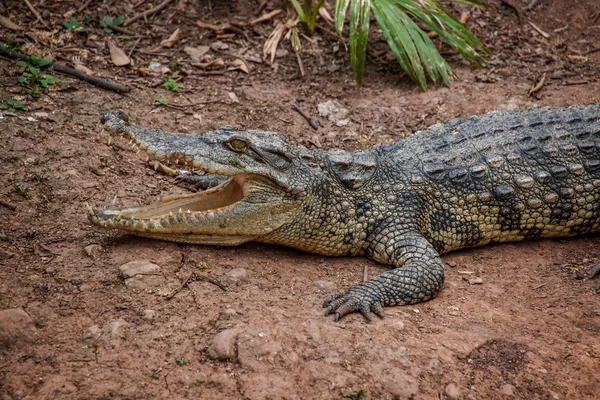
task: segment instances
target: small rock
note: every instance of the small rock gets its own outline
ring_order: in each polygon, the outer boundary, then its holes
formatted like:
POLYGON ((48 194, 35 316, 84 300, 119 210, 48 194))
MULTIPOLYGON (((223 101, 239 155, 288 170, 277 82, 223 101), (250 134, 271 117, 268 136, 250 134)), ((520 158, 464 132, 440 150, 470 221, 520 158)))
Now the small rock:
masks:
POLYGON ((319 290, 324 291, 329 291, 333 290, 334 286, 335 286, 333 282, 322 280, 317 280, 316 282, 315 280, 315 285, 319 290))
POLYGON ((37 337, 37 331, 29 315, 21 308, 15 309, 7 309, 0 311, 0 348, 9 348, 15 346, 20 346, 34 341, 37 337))
POLYGON ((221 41, 214 41, 210 46, 212 49, 217 50, 225 50, 229 49, 229 45, 221 41))
POLYGON ((449 266, 447 267, 454 268, 457 266, 457 263, 452 261, 449 261, 445 263, 449 266))
POLYGON ((227 316, 234 316, 238 314, 238 312, 234 309, 230 308, 226 308, 222 313, 227 316))
POLYGON ((469 284, 472 285, 476 285, 483 284, 483 279, 479 277, 475 277, 468 280, 469 284))
POLYGON ((156 275, 160 274, 160 267, 157 265, 148 261, 142 260, 137 261, 132 261, 127 263, 120 266, 119 269, 122 275, 126 278, 131 278, 137 275, 156 275))
POLYGON ((318 112, 321 117, 325 117, 331 122, 337 126, 342 127, 347 125, 351 122, 347 117, 348 113, 349 113, 347 109, 343 108, 337 101, 328 100, 327 102, 324 102, 317 105, 318 112))
POLYGON ((156 315, 156 312, 157 311, 148 309, 143 311, 143 318, 147 320, 152 320, 154 319, 156 315))
POLYGON ((85 344, 89 346, 93 345, 98 341, 102 334, 102 331, 98 325, 93 325, 86 329, 83 334, 83 339, 85 344))
POLYGON ((456 399, 460 398, 460 391, 458 387, 455 383, 451 383, 446 386, 445 391, 446 396, 450 399, 456 399))
POLYGON ((102 246, 98 244, 90 244, 84 248, 84 252, 88 257, 93 258, 101 252, 102 248, 102 246))
POLYGON ((505 384, 500 387, 500 393, 508 397, 510 397, 514 396, 516 387, 510 384, 505 384))
POLYGON ((216 334, 207 350, 207 354, 209 358, 217 360, 232 360, 235 356, 236 344, 239 333, 238 329, 228 329, 216 334))
POLYGON ((227 276, 233 281, 238 281, 244 279, 247 275, 247 270, 243 268, 237 268, 228 272, 227 276))
POLYGON ((405 325, 403 321, 399 320, 398 320, 394 322, 392 327, 396 330, 399 331, 401 331, 405 329, 405 325))
POLYGON ((277 58, 279 58, 287 56, 289 53, 286 49, 280 48, 278 48, 275 54, 277 58))

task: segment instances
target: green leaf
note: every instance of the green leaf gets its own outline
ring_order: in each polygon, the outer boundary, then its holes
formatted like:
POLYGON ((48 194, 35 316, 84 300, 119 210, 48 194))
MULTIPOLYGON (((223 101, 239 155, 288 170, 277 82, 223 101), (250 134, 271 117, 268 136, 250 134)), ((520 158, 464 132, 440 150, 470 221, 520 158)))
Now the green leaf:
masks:
POLYGON ((21 60, 17 62, 17 65, 23 67, 28 67, 29 65, 29 63, 25 61, 21 60))
POLYGON ((469 5, 482 7, 485 8, 491 8, 492 6, 485 2, 477 0, 454 0, 455 2, 469 5))
POLYGON ((114 19, 111 25, 119 26, 123 24, 125 20, 125 16, 123 15, 121 15, 114 19))
POLYGON ((335 8, 335 27, 338 34, 343 41, 342 35, 345 18, 348 6, 350 4, 350 0, 337 0, 335 8))
POLYGON ((370 16, 371 0, 352 0, 350 8, 350 57, 353 70, 355 77, 359 86, 362 85, 366 56, 366 50, 368 42, 368 37, 370 21, 370 16))
POLYGON ((304 11, 298 2, 298 0, 291 0, 292 4, 296 11, 300 20, 303 21, 305 20, 305 16, 304 11))

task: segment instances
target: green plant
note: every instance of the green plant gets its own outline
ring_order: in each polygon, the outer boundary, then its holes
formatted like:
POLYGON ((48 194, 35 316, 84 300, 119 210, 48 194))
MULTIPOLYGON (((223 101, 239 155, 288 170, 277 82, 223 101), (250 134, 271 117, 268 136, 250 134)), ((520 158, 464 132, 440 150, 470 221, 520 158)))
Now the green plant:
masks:
POLYGON ((314 32, 316 23, 316 19, 319 14, 318 12, 320 8, 323 4, 325 0, 317 0, 315 6, 313 7, 313 0, 305 0, 303 7, 300 5, 298 0, 290 0, 296 11, 301 22, 305 23, 310 33, 314 32))
POLYGON ((186 361, 182 358, 176 358, 176 363, 180 366, 182 366, 186 365, 186 361))
MULTIPOLYGON (((485 64, 481 54, 490 54, 476 37, 436 0, 336 0, 335 23, 337 32, 341 36, 346 13, 349 7, 350 54, 353 71, 358 84, 362 84, 370 22, 370 14, 372 10, 383 34, 404 71, 424 91, 427 87, 427 78, 431 79, 436 86, 443 85, 449 86, 449 76, 457 76, 442 57, 430 38, 416 23, 420 22, 457 50, 466 59, 479 66, 485 64)), ((483 7, 489 7, 485 2, 478 0, 454 0, 460 3, 483 7)))
POLYGON ((168 105, 168 100, 163 98, 158 98, 154 100, 154 105, 163 106, 168 105))
POLYGON ((367 396, 363 389, 359 389, 361 390, 355 390, 343 396, 346 398, 348 398, 354 400, 366 400, 367 398, 367 396))
POLYGON ((0 45, 16 51, 20 50, 21 46, 18 43, 11 39, 7 39, 5 43, 1 43, 0 45))
POLYGON ((122 15, 115 18, 109 17, 108 16, 99 21, 100 25, 105 33, 113 33, 113 30, 108 26, 110 25, 115 26, 119 26, 123 24, 125 20, 125 17, 126 16, 122 15))
POLYGON ((19 194, 24 197, 27 197, 29 189, 26 187, 18 183, 14 183, 16 184, 13 184, 13 191, 18 194, 19 194))
POLYGON ((25 102, 21 101, 17 101, 11 98, 13 97, 10 96, 5 96, 4 104, 0 104, 0 109, 3 109, 13 113, 17 111, 18 110, 25 110, 25 102))
POLYGON ((171 78, 169 78, 163 85, 166 89, 170 91, 177 92, 180 90, 179 84, 174 80, 171 78))
POLYGON ((39 94, 39 90, 38 85, 44 88, 48 88, 50 85, 61 82, 60 80, 49 74, 45 74, 41 73, 42 68, 48 67, 52 62, 52 57, 43 58, 36 55, 32 55, 29 61, 18 61, 17 65, 27 68, 18 79, 19 84, 32 85, 32 87, 29 94, 36 98, 39 94))
POLYGON ((6 237, 7 236, 3 233, 0 233, 0 239, 5 239, 6 237))
POLYGON ((76 33, 86 33, 90 31, 90 29, 86 27, 83 26, 76 18, 72 17, 69 21, 64 21, 63 24, 64 27, 69 30, 76 33))
POLYGON ((100 162, 102 167, 107 167, 109 164, 109 159, 106 157, 100 157, 100 162))

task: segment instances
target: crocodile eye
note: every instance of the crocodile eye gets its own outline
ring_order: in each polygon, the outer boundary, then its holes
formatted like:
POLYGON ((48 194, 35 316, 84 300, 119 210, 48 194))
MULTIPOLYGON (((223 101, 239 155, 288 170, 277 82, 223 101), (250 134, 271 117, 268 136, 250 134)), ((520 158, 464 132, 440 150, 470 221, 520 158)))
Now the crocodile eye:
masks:
POLYGON ((241 152, 246 151, 246 150, 248 146, 245 140, 235 138, 233 139, 232 139, 228 142, 228 146, 233 150, 237 152, 241 152))

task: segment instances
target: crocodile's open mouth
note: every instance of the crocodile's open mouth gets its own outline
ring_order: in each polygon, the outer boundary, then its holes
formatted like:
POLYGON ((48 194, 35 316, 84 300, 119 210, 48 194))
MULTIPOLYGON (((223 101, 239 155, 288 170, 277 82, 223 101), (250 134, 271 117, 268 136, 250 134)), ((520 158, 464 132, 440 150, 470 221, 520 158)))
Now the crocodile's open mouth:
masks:
MULTIPOLYGON (((187 227, 186 231, 193 231, 193 227, 200 223, 206 223, 216 219, 223 220, 233 213, 238 204, 245 196, 248 180, 244 175, 238 175, 216 187, 196 193, 166 196, 148 205, 139 207, 119 208, 113 206, 106 209, 96 209, 88 208, 88 212, 91 222, 102 227, 128 230, 137 233, 155 233, 166 232, 173 233, 175 228, 179 225, 187 227)), ((184 233, 178 228, 179 233, 184 233)))

